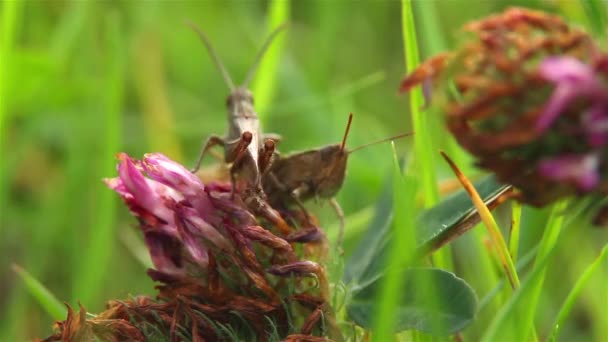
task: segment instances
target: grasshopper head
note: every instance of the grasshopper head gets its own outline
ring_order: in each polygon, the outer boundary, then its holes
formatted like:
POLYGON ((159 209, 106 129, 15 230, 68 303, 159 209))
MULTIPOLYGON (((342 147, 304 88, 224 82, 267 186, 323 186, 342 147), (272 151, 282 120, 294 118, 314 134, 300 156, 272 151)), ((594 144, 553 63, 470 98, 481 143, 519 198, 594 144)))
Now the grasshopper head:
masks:
POLYGON ((240 105, 244 103, 250 104, 252 106, 254 101, 252 93, 248 89, 239 87, 232 91, 231 93, 227 98, 226 103, 227 107, 231 110, 240 105))

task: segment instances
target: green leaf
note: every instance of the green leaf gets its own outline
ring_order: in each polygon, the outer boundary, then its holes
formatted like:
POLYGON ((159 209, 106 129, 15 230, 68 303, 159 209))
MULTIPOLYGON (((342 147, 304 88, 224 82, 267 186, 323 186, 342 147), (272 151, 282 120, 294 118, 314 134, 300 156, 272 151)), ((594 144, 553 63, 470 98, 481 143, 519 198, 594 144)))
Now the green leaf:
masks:
POLYGON ((385 238, 390 228, 393 221, 393 179, 394 175, 391 173, 385 177, 386 181, 378 201, 376 205, 375 214, 366 232, 353 252, 351 256, 347 261, 343 278, 346 284, 357 282, 366 271, 379 251, 385 244, 385 238))
MULTIPOLYGON (((449 196, 437 205, 421 213, 417 219, 417 226, 418 230, 417 235, 420 250, 432 250, 434 245, 438 244, 453 237, 454 233, 459 233, 466 230, 479 222, 480 218, 468 194, 463 190, 449 196)), ((493 201, 507 190, 507 186, 498 183, 493 176, 488 176, 473 184, 486 204, 493 201)))
MULTIPOLYGON (((405 280, 395 319, 395 332, 411 329, 433 333, 451 333, 462 330, 474 319, 477 307, 477 299, 473 290, 465 281, 446 271, 434 268, 412 268, 403 272, 405 280)), ((382 283, 384 277, 380 277, 354 295, 347 308, 349 317, 356 323, 364 328, 370 328, 374 318, 374 308, 378 285, 382 283)))
MULTIPOLYGON (((393 237, 390 229, 393 219, 391 187, 392 180, 388 179, 387 184, 376 207, 376 214, 361 242, 347 261, 344 278, 345 283, 350 283, 355 291, 359 287, 364 287, 366 283, 380 276, 383 271, 387 243, 393 237)), ((416 220, 417 254, 422 255, 430 252, 465 232, 479 222, 479 217, 467 193, 462 190, 446 198, 437 205, 421 213, 416 220)), ((490 202, 495 199, 507 189, 504 185, 498 184, 493 176, 489 176, 475 183, 475 187, 486 203, 490 202)))

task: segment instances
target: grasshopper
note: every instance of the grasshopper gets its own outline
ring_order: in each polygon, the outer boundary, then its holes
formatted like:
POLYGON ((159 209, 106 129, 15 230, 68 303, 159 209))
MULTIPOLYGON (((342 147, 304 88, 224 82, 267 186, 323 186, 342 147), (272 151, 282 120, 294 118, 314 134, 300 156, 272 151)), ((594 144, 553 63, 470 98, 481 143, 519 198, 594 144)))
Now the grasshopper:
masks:
POLYGON ((338 216, 340 223, 340 228, 337 245, 341 245, 344 229, 344 215, 340 205, 334 197, 341 187, 345 179, 348 156, 352 153, 365 147, 379 143, 396 139, 411 135, 413 133, 406 133, 387 138, 360 146, 349 151, 345 146, 347 137, 350 130, 353 115, 350 113, 347 126, 341 143, 334 144, 315 149, 290 154, 284 157, 278 157, 271 166, 269 171, 265 175, 262 183, 269 202, 274 207, 279 208, 291 204, 295 204, 308 216, 303 202, 312 198, 326 198, 338 216))
POLYGON ((254 108, 253 94, 248 90, 248 86, 263 56, 274 39, 287 25, 280 26, 271 33, 258 53, 251 68, 248 72, 242 85, 235 86, 229 74, 203 31, 193 24, 189 23, 207 49, 213 61, 221 73, 231 92, 226 101, 228 112, 227 118, 229 125, 226 136, 211 135, 203 144, 195 167, 191 170, 194 174, 200 169, 201 163, 206 153, 213 147, 218 145, 224 147, 224 162, 231 165, 229 171, 232 187, 232 195, 236 194, 237 175, 239 180, 244 183, 242 198, 246 205, 254 212, 263 216, 276 225, 284 233, 290 230, 288 226, 278 213, 267 204, 261 183, 262 176, 270 169, 275 151, 276 142, 280 139, 278 135, 272 134, 263 135, 260 123, 254 108))

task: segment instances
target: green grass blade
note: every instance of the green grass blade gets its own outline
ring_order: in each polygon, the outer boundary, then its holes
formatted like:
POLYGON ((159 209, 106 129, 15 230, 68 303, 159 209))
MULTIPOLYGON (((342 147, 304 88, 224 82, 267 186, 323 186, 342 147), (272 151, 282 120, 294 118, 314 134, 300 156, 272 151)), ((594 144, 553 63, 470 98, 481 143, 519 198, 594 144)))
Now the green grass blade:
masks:
MULTIPOLYGON (((0 46, 0 160, 7 160, 4 156, 5 146, 5 140, 7 136, 5 132, 5 127, 9 109, 7 95, 9 86, 15 82, 11 79, 12 61, 14 51, 15 39, 17 35, 20 24, 23 1, 4 1, 2 5, 1 27, 0 46)), ((8 181, 6 177, 5 165, 0 166, 0 208, 6 208, 6 198, 8 181)), ((2 224, 0 224, 0 234, 2 231, 2 224)))
POLYGON ((394 164, 394 217, 393 226, 394 236, 389 247, 388 262, 385 281, 382 282, 375 308, 375 314, 373 341, 391 341, 395 324, 395 313, 402 294, 400 290, 405 281, 403 277, 404 271, 411 261, 416 244, 416 238, 413 234, 415 228, 412 219, 415 215, 415 209, 413 205, 416 193, 416 180, 409 176, 403 176, 400 170, 399 163, 393 144, 394 164))
POLYGON ((44 309, 54 320, 64 320, 67 314, 67 310, 63 303, 62 303, 38 280, 18 265, 13 265, 12 268, 23 280, 28 291, 44 309))
POLYGON ((509 240, 509 251, 512 259, 515 264, 517 260, 520 238, 521 218, 522 212, 522 205, 515 201, 512 204, 512 219, 510 235, 509 240))
POLYGON ((567 206, 567 201, 561 201, 554 205, 540 244, 532 274, 524 285, 520 287, 516 293, 504 307, 492 322, 485 335, 484 341, 494 341, 498 339, 503 339, 519 341, 527 340, 531 331, 534 336, 535 334, 533 322, 534 316, 537 309, 538 301, 545 277, 546 265, 555 246, 565 220, 564 210, 567 206))
MULTIPOLYGON (((269 48, 260 64, 252 87, 252 91, 255 96, 256 106, 260 119, 264 120, 265 114, 273 97, 276 87, 276 81, 278 68, 279 64, 280 52, 284 43, 286 31, 275 38, 275 40, 269 48)), ((272 0, 269 6, 268 23, 267 32, 270 32, 280 25, 289 21, 289 17, 291 4, 289 0, 272 0)))
MULTIPOLYGON (((608 260, 608 244, 604 246, 599 255, 584 271, 578 279, 565 300, 561 307, 553 324, 553 330, 550 339, 554 341, 557 339, 560 328, 571 311, 575 302, 578 298, 588 281, 598 268, 598 266, 608 260)), ((606 266, 608 268, 608 262, 606 266)))
MULTIPOLYGON (((435 151, 432 142, 432 132, 430 132, 425 111, 421 110, 424 103, 421 87, 417 87, 409 92, 410 96, 410 109, 415 133, 414 137, 415 167, 418 173, 418 177, 421 182, 424 195, 424 206, 428 208, 439 201, 439 196, 436 173, 434 162, 435 151)), ((413 15, 411 0, 402 0, 402 26, 405 54, 406 74, 411 72, 419 65, 419 55, 416 34, 416 28, 413 15)))
POLYGON ((502 341, 518 341, 515 336, 518 332, 515 330, 522 329, 517 316, 518 308, 525 306, 534 289, 534 285, 542 276, 543 270, 541 267, 545 267, 547 263, 547 259, 542 260, 538 260, 537 264, 539 268, 535 269, 524 281, 523 284, 515 293, 496 315, 480 340, 485 342, 502 341))
POLYGON ((595 33, 599 37, 605 37, 607 33, 607 25, 606 27, 607 19, 607 2, 604 0, 581 0, 580 3, 585 12, 591 27, 595 33))
MULTIPOLYGON (((437 4, 432 1, 416 1, 412 3, 414 13, 417 19, 416 26, 420 28, 418 32, 419 36, 424 38, 420 44, 420 48, 425 51, 422 55, 428 56, 436 54, 446 49, 445 37, 442 33, 437 10, 437 4)), ((443 114, 436 109, 431 107, 427 113, 423 113, 428 120, 427 131, 439 132, 444 130, 443 114)), ((453 263, 450 246, 446 246, 431 256, 434 264, 438 267, 448 269, 453 269, 453 263)), ((448 140, 447 149, 450 154, 455 157, 456 162, 460 165, 467 165, 464 152, 450 135, 446 135, 448 140)), ((433 150, 427 152, 435 154, 433 150)))
MULTIPOLYGON (((123 34, 120 28, 120 17, 118 12, 109 12, 105 19, 105 43, 108 53, 105 84, 103 133, 104 148, 101 156, 102 174, 111 175, 115 173, 115 163, 114 156, 120 148, 121 122, 121 115, 124 90, 124 56, 125 46, 122 40, 123 34)), ((95 225, 91 228, 85 251, 87 258, 83 258, 79 267, 80 272, 75 280, 76 293, 83 304, 91 301, 104 286, 101 281, 106 273, 101 270, 107 267, 114 248, 116 220, 116 195, 101 185, 97 194, 99 206, 96 212, 98 218, 95 225)))
MULTIPOLYGON (((0 165, 0 206, 1 210, 7 210, 9 189, 7 158, 8 149, 6 148, 7 130, 7 124, 10 108, 8 99, 9 87, 13 83, 11 72, 14 68, 13 63, 13 57, 15 46, 15 41, 21 25, 24 1, 3 1, 0 7, 0 108, 0 160, 4 161, 0 165)), ((10 298, 0 310, 0 315, 4 318, 0 328, 0 339, 17 339, 20 319, 19 315, 26 312, 21 304, 24 300, 23 291, 16 289, 9 289, 5 292, 10 298)), ((0 238, 5 241, 8 231, 8 227, 5 223, 6 213, 0 218, 0 238)))

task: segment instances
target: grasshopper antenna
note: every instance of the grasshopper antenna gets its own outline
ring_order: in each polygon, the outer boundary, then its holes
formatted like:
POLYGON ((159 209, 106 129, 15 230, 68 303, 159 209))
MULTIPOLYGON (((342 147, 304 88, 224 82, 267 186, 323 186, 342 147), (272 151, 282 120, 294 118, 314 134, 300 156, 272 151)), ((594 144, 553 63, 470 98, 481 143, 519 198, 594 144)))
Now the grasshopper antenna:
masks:
POLYGON ((254 75, 256 70, 260 63, 264 55, 267 51, 270 45, 277 35, 285 29, 289 24, 285 23, 276 28, 265 41, 262 47, 256 56, 253 64, 248 72, 242 85, 243 88, 247 88, 254 75))
POLYGON ((210 41, 202 30, 192 22, 188 21, 185 23, 192 28, 198 35, 200 39, 203 43, 207 49, 213 61, 217 67, 220 71, 231 92, 235 90, 235 86, 228 72, 221 61, 215 50, 211 44, 210 41))
POLYGON ((347 126, 344 134, 342 142, 340 146, 340 150, 343 151, 345 148, 346 140, 348 136, 350 129, 352 121, 353 116, 352 111, 349 115, 347 126))
POLYGON ((414 135, 414 132, 407 132, 409 133, 404 133, 386 138, 359 146, 348 151, 349 154, 361 149, 365 148, 369 146, 379 144, 385 142, 394 140, 399 139, 413 135, 414 135))

